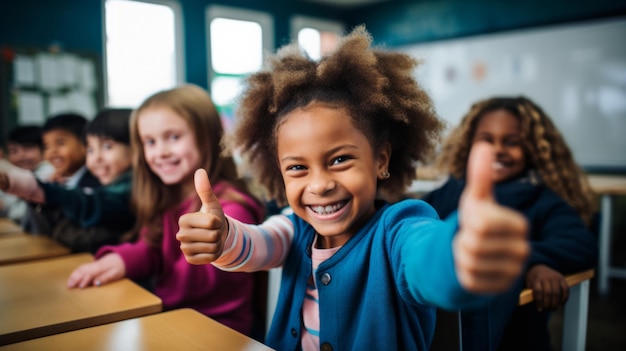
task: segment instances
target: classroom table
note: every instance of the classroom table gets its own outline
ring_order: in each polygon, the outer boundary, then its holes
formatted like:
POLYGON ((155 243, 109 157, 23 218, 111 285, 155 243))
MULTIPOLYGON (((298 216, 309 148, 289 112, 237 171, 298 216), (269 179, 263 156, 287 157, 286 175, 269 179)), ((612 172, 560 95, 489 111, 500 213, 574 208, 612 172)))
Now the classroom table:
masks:
POLYGON ((16 263, 36 260, 66 255, 71 254, 70 250, 48 237, 44 236, 39 236, 22 233, 8 235, 4 235, 0 237, 0 266, 16 263))
POLYGON ((626 268, 611 267, 611 246, 613 201, 614 197, 626 195, 626 176, 592 175, 588 177, 592 190, 600 196, 601 212, 601 217, 599 239, 598 287, 598 290, 601 295, 606 295, 610 290, 609 279, 612 277, 626 279, 626 268))
POLYGON ((98 287, 93 287, 82 289, 68 289, 65 284, 71 272, 81 264, 93 261, 92 254, 75 254, 56 258, 2 266, 0 268, 0 345, 8 344, 64 332, 156 313, 162 311, 162 304, 160 299, 130 280, 125 279, 98 287))
POLYGON ((22 232, 22 229, 18 224, 7 218, 0 218, 0 235, 5 234, 16 233, 22 232))
POLYGON ((179 309, 152 315, 45 337, 13 344, 6 347, 0 347, 0 351, 7 350, 38 350, 57 351, 108 350, 112 351, 123 350, 127 351, 140 350, 162 351, 179 350, 191 351, 196 350, 230 350, 263 351, 272 349, 209 318, 191 309, 179 309))
MULTIPOLYGON (((594 270, 590 269, 582 272, 566 276, 567 283, 570 288, 568 300, 565 305, 563 330, 562 339, 562 351, 584 351, 586 343, 587 320, 588 314, 589 288, 590 279, 594 277, 594 270)), ((532 289, 524 289, 520 294, 519 305, 524 305, 533 301, 532 289)))

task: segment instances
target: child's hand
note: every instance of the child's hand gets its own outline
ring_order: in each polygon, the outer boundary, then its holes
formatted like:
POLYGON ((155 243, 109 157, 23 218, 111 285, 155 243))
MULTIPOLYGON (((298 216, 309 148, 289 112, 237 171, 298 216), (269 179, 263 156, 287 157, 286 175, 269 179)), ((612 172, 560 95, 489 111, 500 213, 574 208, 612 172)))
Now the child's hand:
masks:
POLYGON ((0 171, 0 190, 2 190, 4 191, 8 189, 10 184, 9 183, 9 178, 7 174, 7 173, 0 171))
POLYGON ((470 154, 466 178, 467 183, 459 204, 459 231, 453 242, 453 249, 457 274, 460 284, 469 291, 477 293, 494 293, 506 290, 520 274, 525 260, 529 252, 529 245, 526 239, 528 225, 526 219, 517 212, 499 205, 495 202, 493 191, 492 170, 494 159, 494 153, 491 146, 485 143, 474 144, 470 154))
POLYGON ((91 285, 98 286, 121 279, 125 276, 125 266, 121 257, 117 254, 113 253, 109 253, 102 257, 96 261, 82 265, 73 271, 68 279, 67 284, 68 288, 84 288, 91 285))
POLYGON ((206 170, 200 169, 195 172, 194 178, 196 191, 201 200, 202 206, 199 212, 185 214, 179 218, 179 231, 176 236, 181 243, 180 247, 185 256, 187 261, 192 264, 203 264, 212 262, 219 258, 222 252, 224 242, 228 232, 228 224, 225 218, 224 213, 218 199, 213 192, 211 186, 206 170))
POLYGON ((565 304, 569 295, 569 289, 565 277, 557 271, 545 265, 537 264, 532 267, 528 272, 526 276, 526 286, 533 290, 533 297, 538 310, 554 310, 565 304))

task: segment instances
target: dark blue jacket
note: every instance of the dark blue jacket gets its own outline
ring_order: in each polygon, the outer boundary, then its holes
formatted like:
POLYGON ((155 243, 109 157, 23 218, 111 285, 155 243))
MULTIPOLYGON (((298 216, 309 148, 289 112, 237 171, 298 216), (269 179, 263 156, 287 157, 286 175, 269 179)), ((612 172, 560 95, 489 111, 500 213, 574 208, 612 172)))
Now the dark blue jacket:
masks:
MULTIPOLYGON (((597 264, 598 249, 596 240, 572 207, 546 186, 534 184, 525 174, 524 176, 495 184, 494 191, 497 202, 520 212, 526 217, 530 225, 529 236, 531 251, 527 265, 527 269, 537 264, 544 264, 566 275, 592 268, 597 264)), ((521 349, 550 349, 550 343, 547 328, 547 312, 539 313, 533 303, 517 309, 519 293, 525 286, 525 273, 515 286, 506 294, 501 295, 491 301, 487 309, 462 313, 463 350, 495 350, 508 322, 525 324, 526 330, 517 330, 533 337, 521 337, 514 344, 521 349), (515 311, 523 308, 526 311, 515 311), (512 320, 514 312, 516 317, 512 320)), ((438 189, 425 195, 423 199, 434 207, 442 218, 457 209, 459 200, 465 185, 465 181, 451 178, 438 189)), ((515 338, 516 330, 507 330, 507 337, 515 338)))

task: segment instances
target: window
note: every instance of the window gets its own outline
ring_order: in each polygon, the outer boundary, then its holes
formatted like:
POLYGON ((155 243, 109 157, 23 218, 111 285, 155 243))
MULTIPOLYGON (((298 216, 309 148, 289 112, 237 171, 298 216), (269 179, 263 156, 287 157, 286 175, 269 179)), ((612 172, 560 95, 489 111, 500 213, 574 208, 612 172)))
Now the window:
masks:
POLYGON ((291 26, 292 36, 297 38, 299 44, 313 60, 318 60, 325 54, 330 52, 336 48, 340 37, 344 31, 344 25, 338 22, 300 16, 295 16, 291 22, 291 26))
POLYGON ((182 39, 182 18, 180 6, 177 2, 163 0, 143 1, 121 0, 105 0, 105 74, 107 83, 106 106, 135 108, 148 97, 158 91, 175 87, 184 81, 184 73, 182 39))
POLYGON ((263 62, 263 54, 273 50, 273 21, 271 16, 266 13, 219 6, 209 6, 206 15, 207 28, 209 67, 209 84, 212 98, 221 115, 226 131, 232 127, 236 100, 241 90, 243 79, 249 74, 261 69, 263 62))

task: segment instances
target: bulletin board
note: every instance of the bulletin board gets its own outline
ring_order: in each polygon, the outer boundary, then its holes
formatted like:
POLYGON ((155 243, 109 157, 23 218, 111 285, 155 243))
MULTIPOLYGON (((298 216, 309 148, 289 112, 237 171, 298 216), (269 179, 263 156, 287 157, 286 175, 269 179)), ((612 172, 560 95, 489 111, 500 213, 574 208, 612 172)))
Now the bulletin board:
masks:
POLYGON ((0 113, 2 118, 0 138, 0 142, 3 146, 9 131, 17 125, 43 125, 46 119, 58 113, 72 112, 80 114, 89 119, 93 118, 97 112, 102 108, 104 99, 104 91, 102 73, 102 61, 99 55, 87 53, 62 51, 57 48, 30 48, 2 46, 0 50, 1 59, 0 70, 0 113))
POLYGON ((399 49, 423 61, 416 73, 417 80, 423 84, 432 97, 437 113, 452 127, 457 125, 475 101, 496 96, 511 96, 524 95, 538 104, 553 120, 562 133, 573 152, 576 161, 588 171, 611 173, 626 173, 626 17, 615 17, 598 21, 546 27, 540 29, 524 30, 406 46, 399 49))

